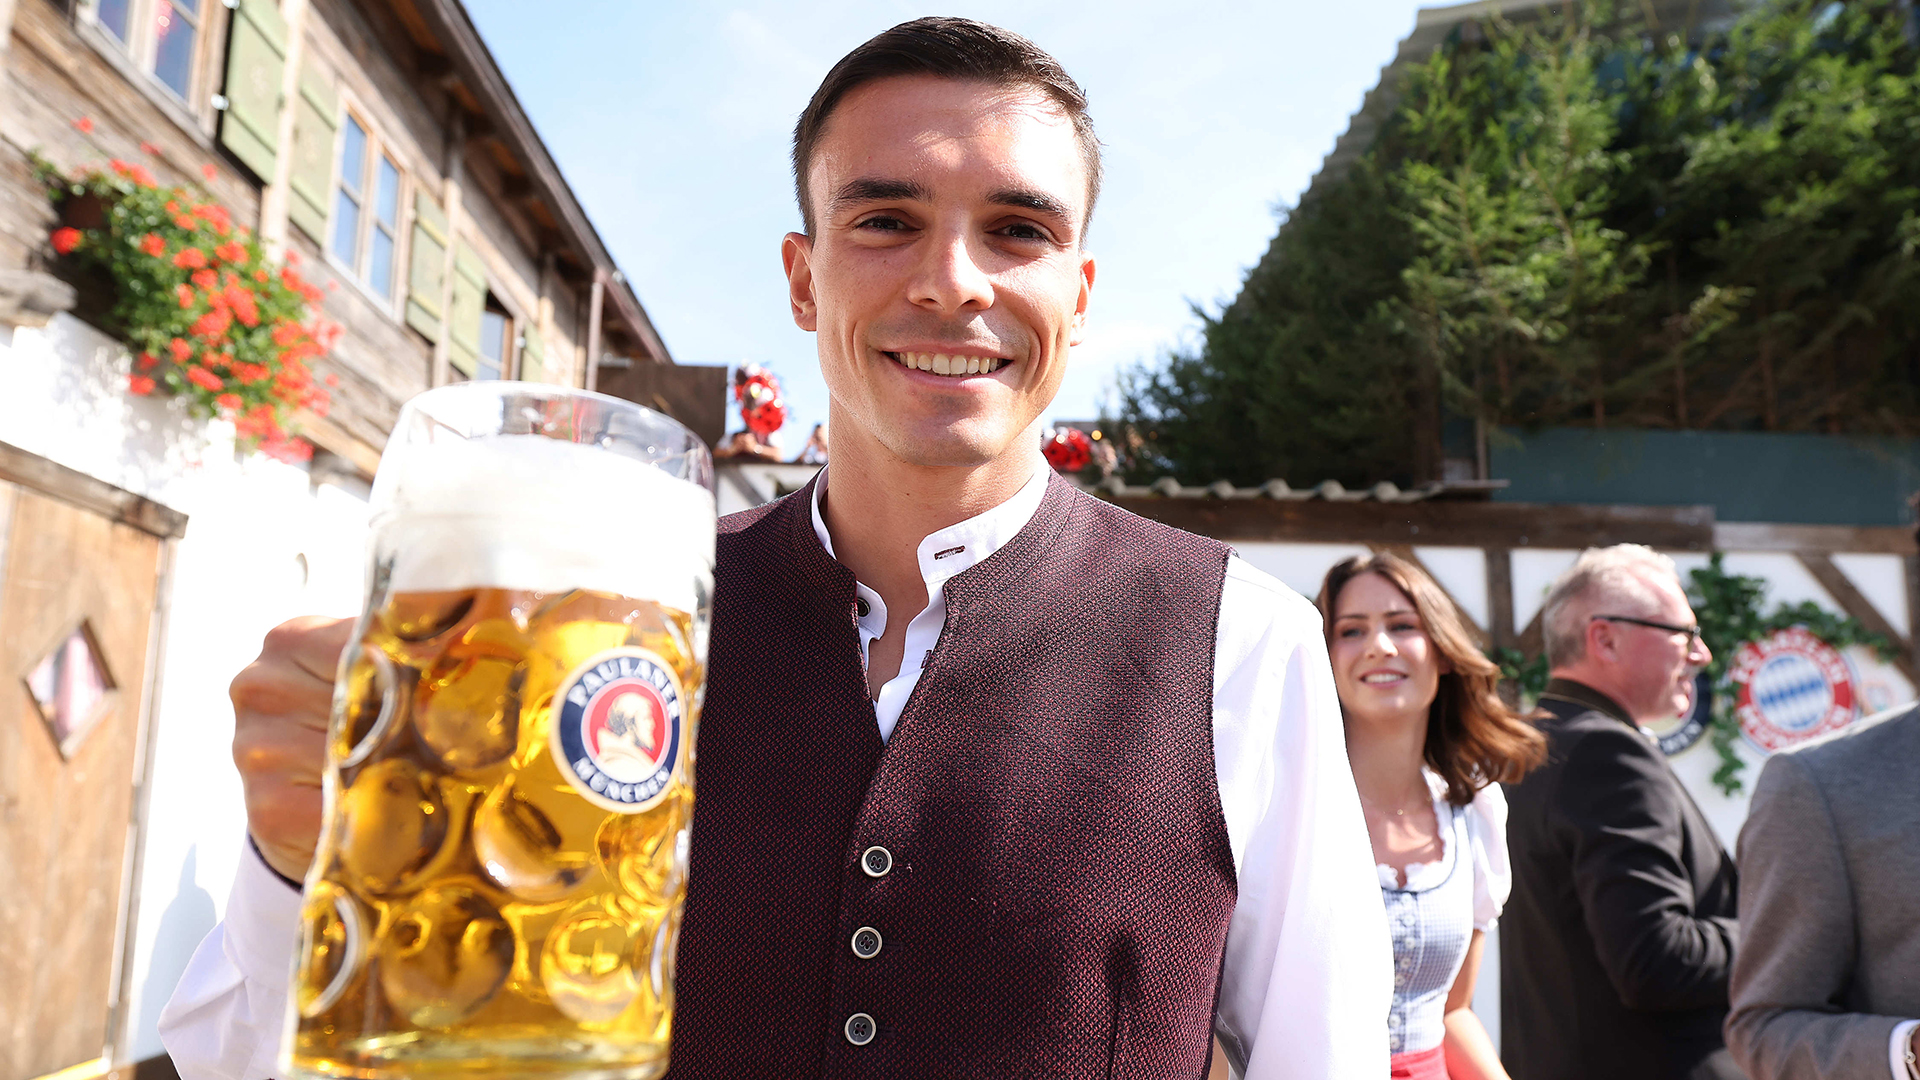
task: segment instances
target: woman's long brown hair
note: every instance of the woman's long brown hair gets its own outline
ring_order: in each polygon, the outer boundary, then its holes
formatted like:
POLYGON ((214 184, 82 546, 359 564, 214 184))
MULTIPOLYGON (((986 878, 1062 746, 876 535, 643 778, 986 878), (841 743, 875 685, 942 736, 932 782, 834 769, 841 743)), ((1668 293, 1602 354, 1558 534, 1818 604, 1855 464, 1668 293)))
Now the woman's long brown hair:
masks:
POLYGON ((1331 649, 1335 609, 1340 593, 1353 578, 1366 573, 1379 574, 1410 598, 1428 637, 1453 669, 1440 676, 1435 698, 1429 709, 1423 759, 1447 785, 1449 802, 1458 807, 1470 803, 1476 791, 1491 782, 1515 783, 1545 759, 1546 740, 1533 724, 1508 707, 1499 694, 1499 667, 1479 649, 1456 607, 1430 576, 1414 564, 1387 552, 1345 559, 1328 571, 1316 602, 1323 615, 1323 630, 1331 649))

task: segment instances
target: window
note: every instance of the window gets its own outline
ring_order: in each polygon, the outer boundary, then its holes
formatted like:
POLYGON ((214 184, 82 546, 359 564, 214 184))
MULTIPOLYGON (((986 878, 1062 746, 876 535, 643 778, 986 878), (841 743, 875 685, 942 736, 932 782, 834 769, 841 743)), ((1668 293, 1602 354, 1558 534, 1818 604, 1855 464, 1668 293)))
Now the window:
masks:
POLYGON ((334 203, 330 254, 382 299, 391 299, 394 285, 402 175, 397 163, 380 149, 365 124, 349 112, 345 120, 341 139, 340 168, 334 203))
POLYGON ((194 79, 199 66, 202 43, 206 40, 205 17, 209 0, 95 0, 92 21, 125 50, 134 62, 183 102, 193 102, 194 79))
POLYGON ((507 378, 509 374, 511 331, 511 320, 490 296, 487 309, 482 314, 479 355, 474 378, 479 380, 507 378))

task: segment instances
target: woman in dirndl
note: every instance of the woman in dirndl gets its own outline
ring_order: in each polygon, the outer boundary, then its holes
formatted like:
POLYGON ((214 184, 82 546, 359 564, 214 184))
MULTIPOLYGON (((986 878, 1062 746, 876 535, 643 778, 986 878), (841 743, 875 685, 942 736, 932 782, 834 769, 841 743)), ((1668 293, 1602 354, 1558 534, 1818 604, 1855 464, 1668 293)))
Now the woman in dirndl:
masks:
POLYGON ((1394 998, 1387 1024, 1393 1077, 1414 1080, 1509 1080, 1492 1040, 1471 1008, 1485 934, 1492 930, 1512 885, 1505 836, 1506 804, 1498 783, 1515 781, 1544 758, 1545 738, 1498 696, 1499 668, 1478 649, 1463 617, 1430 576, 1409 560, 1382 553, 1346 559, 1330 570, 1318 595, 1344 721, 1348 753, 1371 839, 1394 952, 1394 998))

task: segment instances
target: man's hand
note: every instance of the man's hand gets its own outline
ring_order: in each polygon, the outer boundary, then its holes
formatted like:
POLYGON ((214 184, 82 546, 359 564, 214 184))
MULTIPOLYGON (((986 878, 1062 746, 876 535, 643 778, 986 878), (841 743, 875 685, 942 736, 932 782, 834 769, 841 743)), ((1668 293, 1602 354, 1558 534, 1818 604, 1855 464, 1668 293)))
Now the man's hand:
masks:
POLYGON ((234 759, 243 780, 250 832, 268 865, 285 877, 302 881, 312 860, 319 835, 322 810, 321 775, 336 667, 350 640, 354 621, 307 617, 284 622, 266 635, 261 655, 235 678, 229 692, 235 708, 234 759))

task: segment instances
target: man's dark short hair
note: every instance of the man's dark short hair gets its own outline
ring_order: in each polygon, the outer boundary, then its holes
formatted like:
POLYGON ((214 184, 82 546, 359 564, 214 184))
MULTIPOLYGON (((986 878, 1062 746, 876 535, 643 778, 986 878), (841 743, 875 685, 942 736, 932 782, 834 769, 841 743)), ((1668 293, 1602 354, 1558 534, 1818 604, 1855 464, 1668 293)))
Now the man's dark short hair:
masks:
POLYGON ((1006 30, 974 20, 949 17, 926 17, 897 25, 855 48, 829 71, 799 119, 794 133, 793 162, 797 197, 807 235, 814 235, 816 224, 807 191, 807 175, 813 153, 832 112, 846 94, 866 83, 897 76, 924 75, 1010 87, 1030 87, 1042 92, 1071 118, 1088 174, 1086 215, 1089 220, 1101 186, 1101 153, 1087 109, 1086 95, 1055 58, 1027 39, 1006 30))

